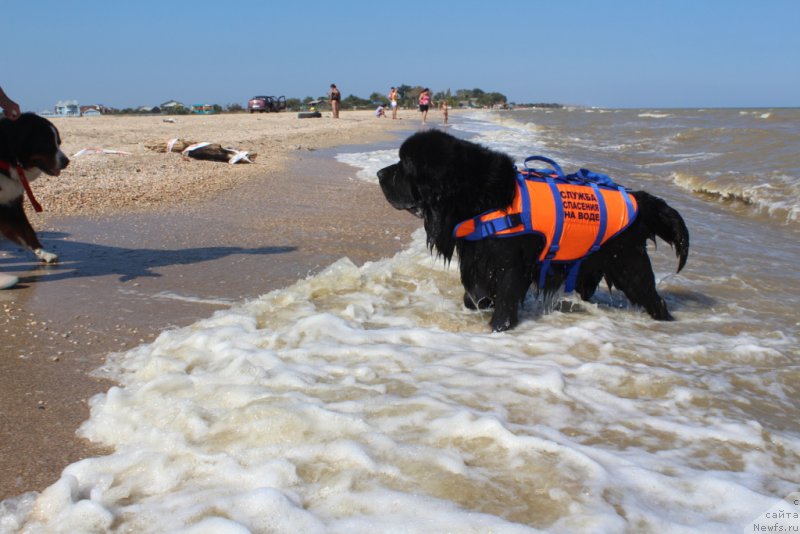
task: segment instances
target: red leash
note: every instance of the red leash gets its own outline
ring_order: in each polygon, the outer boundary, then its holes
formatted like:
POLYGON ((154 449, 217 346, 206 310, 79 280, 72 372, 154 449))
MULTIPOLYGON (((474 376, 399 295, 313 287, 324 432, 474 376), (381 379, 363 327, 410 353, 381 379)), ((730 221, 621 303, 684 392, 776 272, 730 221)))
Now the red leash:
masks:
MULTIPOLYGON (((24 169, 18 164, 16 168, 19 180, 36 212, 42 212, 43 208, 36 199, 32 191, 29 183, 24 173, 24 169)), ((10 164, 4 161, 0 161, 0 169, 10 172, 10 164)))

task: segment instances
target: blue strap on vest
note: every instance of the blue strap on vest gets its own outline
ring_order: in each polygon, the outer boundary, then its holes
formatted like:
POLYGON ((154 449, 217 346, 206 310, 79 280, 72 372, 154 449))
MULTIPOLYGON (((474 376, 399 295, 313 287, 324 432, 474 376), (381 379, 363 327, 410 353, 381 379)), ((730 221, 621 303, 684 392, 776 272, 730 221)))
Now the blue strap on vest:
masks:
POLYGON ((517 226, 523 222, 522 217, 517 214, 513 214, 492 220, 486 221, 481 221, 479 217, 473 219, 475 224, 475 231, 471 234, 465 237, 466 240, 477 240, 493 236, 500 232, 517 226))
MULTIPOLYGON (((610 188, 616 189, 621 193, 626 205, 628 224, 632 222, 634 215, 634 207, 625 187, 617 185, 609 176, 581 168, 574 176, 578 179, 593 187, 600 203, 601 207, 601 213, 605 213, 605 207, 603 199, 596 190, 598 185, 610 188)), ((601 224, 605 225, 605 221, 601 219, 601 224)), ((572 174, 566 178, 571 178, 572 174)), ((603 227, 603 233, 606 231, 603 227)), ((593 251, 597 249, 593 248, 593 251)))
MULTIPOLYGON (((607 224, 607 209, 604 197, 599 189, 598 185, 594 183, 590 183, 591 186, 598 203, 599 211, 599 226, 595 240, 590 250, 591 254, 599 249, 606 232, 607 224)), ((631 202, 627 199, 627 195, 624 195, 628 203, 631 202)))
MULTIPOLYGON (((607 209, 605 200, 597 184, 589 181, 588 185, 590 185, 598 202, 599 212, 599 226, 597 232, 596 238, 587 255, 595 252, 599 249, 606 232, 607 222, 607 209)), ((582 259, 574 262, 569 268, 568 275, 565 284, 565 294, 574 291, 582 259)))
POLYGON ((517 173, 517 180, 522 207, 521 220, 524 225, 525 232, 529 233, 533 232, 532 213, 532 208, 531 201, 526 182, 526 177, 521 173, 517 173))
POLYGON ((551 174, 550 170, 541 170, 532 168, 528 166, 528 162, 533 161, 541 161, 550 165, 555 172, 559 178, 564 179, 565 175, 561 167, 553 160, 549 158, 542 156, 530 156, 524 160, 523 164, 526 170, 535 172, 539 174, 547 175, 551 174))
POLYGON ((597 184, 608 187, 614 188, 618 187, 609 176, 591 171, 587 169, 581 168, 574 176, 581 181, 587 184, 597 184))
POLYGON ((533 231, 530 200, 525 183, 526 178, 522 174, 518 173, 516 178, 518 183, 518 193, 521 197, 522 203, 522 214, 511 214, 494 219, 485 221, 481 220, 483 214, 458 224, 453 231, 453 235, 457 235, 458 230, 461 225, 470 220, 472 221, 474 230, 469 234, 461 238, 469 241, 473 241, 495 236, 500 232, 506 230, 516 227, 523 223, 524 227, 524 233, 529 233, 533 231))
POLYGON ((618 191, 622 194, 624 200, 626 205, 627 219, 627 225, 631 224, 636 216, 633 204, 629 196, 625 187, 621 186, 617 186, 618 191))
MULTIPOLYGON (((548 271, 552 260, 555 256, 559 249, 559 244, 563 233, 564 219, 564 214, 563 203, 561 199, 560 193, 554 179, 547 177, 546 180, 551 191, 556 213, 555 228, 552 240, 545 258, 542 262, 539 279, 539 287, 543 287, 547 272, 548 271)), ((560 167, 557 169, 560 171, 560 167)))
MULTIPOLYGON (((553 236, 545 258, 541 261, 538 288, 543 288, 551 264, 559 249, 559 245, 564 229, 564 211, 563 202, 556 182, 590 186, 597 200, 599 211, 599 227, 593 244, 586 256, 599 250, 607 229, 608 221, 607 205, 599 187, 617 189, 623 196, 627 211, 627 225, 631 224, 636 216, 632 202, 625 187, 615 184, 609 176, 581 168, 577 173, 565 175, 561 167, 552 159, 542 156, 530 156, 524 160, 524 171, 518 173, 516 178, 522 202, 522 213, 509 215, 488 221, 481 221, 480 215, 470 219, 475 223, 473 232, 462 238, 470 241, 496 236, 499 232, 523 225, 524 229, 522 233, 533 233, 531 200, 525 182, 529 179, 546 180, 555 206, 556 218, 553 236), (530 161, 540 161, 549 165, 552 169, 537 169, 527 166, 530 161)), ((567 293, 574 291, 582 259, 564 262, 569 267, 564 290, 567 293)), ((459 227, 461 223, 453 231, 455 236, 459 227)))

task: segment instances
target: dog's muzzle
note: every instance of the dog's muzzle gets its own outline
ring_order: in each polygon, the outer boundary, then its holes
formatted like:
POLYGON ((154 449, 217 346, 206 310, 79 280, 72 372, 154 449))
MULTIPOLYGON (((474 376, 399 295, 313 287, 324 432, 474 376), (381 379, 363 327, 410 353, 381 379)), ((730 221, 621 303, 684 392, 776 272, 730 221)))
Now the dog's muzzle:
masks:
POLYGON ((69 158, 61 151, 59 151, 57 157, 57 167, 61 170, 62 170, 68 166, 70 162, 69 158))
POLYGON ((382 191, 386 199, 395 209, 402 210, 406 210, 421 218, 422 212, 419 203, 412 191, 411 187, 408 181, 401 176, 400 169, 400 163, 380 169, 377 174, 382 191))
POLYGON ((380 169, 377 174, 380 184, 383 185, 383 183, 389 179, 394 172, 398 164, 394 164, 380 169))
POLYGON ((47 169, 42 169, 48 174, 52 176, 59 176, 62 170, 68 166, 70 162, 69 158, 59 149, 54 159, 54 164, 51 168, 47 169))

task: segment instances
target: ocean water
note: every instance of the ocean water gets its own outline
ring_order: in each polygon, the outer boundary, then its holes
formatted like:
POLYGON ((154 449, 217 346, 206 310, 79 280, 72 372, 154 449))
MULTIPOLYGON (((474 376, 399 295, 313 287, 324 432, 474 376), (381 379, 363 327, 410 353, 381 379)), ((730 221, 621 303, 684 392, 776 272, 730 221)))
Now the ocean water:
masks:
MULTIPOLYGON (((459 118, 450 131, 522 158, 535 153, 554 157, 568 172, 580 166, 608 174, 626 186, 645 189, 665 199, 686 218, 692 241, 687 268, 675 275, 675 255, 665 243, 649 248, 661 291, 677 321, 664 324, 629 306, 621 295, 602 290, 590 304, 566 297, 555 312, 529 298, 515 331, 490 334, 487 314, 463 309, 457 266, 445 266, 429 254, 420 230, 408 248, 395 256, 358 267, 344 257, 321 273, 178 330, 165 331, 151 344, 110 356, 101 372, 121 385, 91 400, 91 414, 79 434, 114 449, 112 454, 71 464, 51 488, 0 502, 0 532, 374 533, 661 532, 758 532, 770 526, 800 532, 800 374, 800 275, 800 110, 613 110, 569 109, 481 113, 459 118)), ((375 170, 396 160, 396 149, 339 154, 366 187, 376 187, 375 170)))

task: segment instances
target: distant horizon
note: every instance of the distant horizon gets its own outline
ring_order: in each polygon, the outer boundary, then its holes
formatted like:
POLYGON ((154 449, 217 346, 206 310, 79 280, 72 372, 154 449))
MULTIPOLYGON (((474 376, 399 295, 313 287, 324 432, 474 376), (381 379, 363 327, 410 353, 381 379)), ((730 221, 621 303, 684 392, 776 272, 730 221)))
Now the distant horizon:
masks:
POLYGON ((489 8, 474 0, 434 3, 411 0, 385 14, 351 0, 340 0, 332 10, 331 3, 312 0, 275 7, 251 0, 231 0, 221 12, 218 5, 207 0, 161 2, 111 3, 87 0, 66 5, 56 0, 12 1, 4 5, 4 38, 12 52, 0 54, 0 87, 25 110, 38 112, 52 107, 59 99, 124 108, 155 104, 176 97, 187 103, 242 104, 256 94, 320 97, 336 82, 343 94, 367 98, 374 90, 388 95, 389 86, 412 82, 439 91, 478 87, 504 94, 510 102, 558 102, 585 107, 611 109, 788 108, 800 107, 800 65, 796 57, 800 42, 794 23, 800 19, 800 1, 780 0, 758 3, 745 0, 676 0, 666 3, 644 3, 633 0, 612 0, 602 3, 574 1, 556 4, 542 0, 500 0, 489 8))
MULTIPOLYGON (((671 110, 690 109, 694 110, 703 109, 798 109, 800 105, 791 105, 777 106, 767 105, 703 106, 601 106, 556 102, 512 102, 518 106, 529 106, 539 104, 556 104, 565 108, 608 109, 626 109, 671 110)), ((79 99, 70 98, 66 99, 59 99, 59 101, 77 101, 79 106, 91 106, 96 105, 120 111, 128 109, 137 109, 148 106, 157 107, 166 102, 174 100, 185 104, 190 107, 194 105, 218 105, 223 108, 223 112, 227 112, 227 106, 231 104, 240 104, 245 112, 247 112, 247 100, 242 103, 234 102, 223 104, 207 101, 189 103, 180 99, 167 99, 157 104, 145 104, 125 106, 119 106, 109 105, 103 102, 82 103, 79 99)), ((23 112, 40 113, 46 111, 51 111, 55 108, 58 101, 50 107, 37 110, 22 107, 23 112)), ((287 99, 298 97, 286 96, 287 99)), ((491 109, 489 108, 471 108, 475 109, 491 109)), ((348 107, 342 110, 347 111, 348 107)))
MULTIPOLYGON (((800 108, 800 103, 793 105, 661 105, 627 105, 605 106, 544 100, 518 101, 511 100, 506 94, 509 104, 521 105, 542 104, 555 104, 565 107, 576 107, 593 109, 789 109, 800 108)), ((237 104, 246 109, 248 100, 256 96, 255 92, 242 101, 214 101, 210 99, 201 99, 196 102, 179 98, 167 98, 153 104, 145 103, 130 105, 115 105, 104 102, 83 102, 77 98, 59 98, 48 108, 36 109, 28 109, 21 104, 23 110, 37 113, 53 109, 59 101, 77 101, 79 106, 98 105, 118 110, 129 109, 136 109, 147 106, 156 107, 166 102, 177 101, 189 106, 196 105, 218 105, 225 109, 230 105, 237 104)), ((306 95, 302 97, 273 93, 270 96, 283 96, 287 99, 297 99, 301 100, 308 98, 328 100, 326 96, 320 96, 306 95)), ((344 99, 351 95, 361 98, 368 99, 371 94, 378 91, 373 90, 366 94, 344 93, 344 99)), ((455 89, 451 88, 443 89, 431 88, 433 94, 448 90, 455 91, 467 88, 461 87, 455 89)), ((480 88, 486 91, 495 91, 491 88, 480 88)), ((270 94, 265 91, 257 94, 270 94)))

